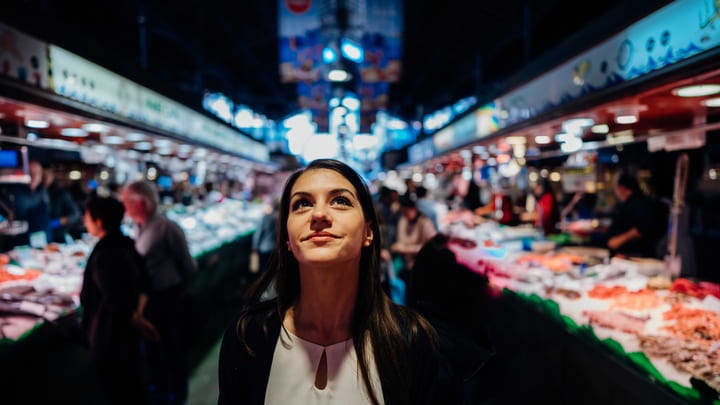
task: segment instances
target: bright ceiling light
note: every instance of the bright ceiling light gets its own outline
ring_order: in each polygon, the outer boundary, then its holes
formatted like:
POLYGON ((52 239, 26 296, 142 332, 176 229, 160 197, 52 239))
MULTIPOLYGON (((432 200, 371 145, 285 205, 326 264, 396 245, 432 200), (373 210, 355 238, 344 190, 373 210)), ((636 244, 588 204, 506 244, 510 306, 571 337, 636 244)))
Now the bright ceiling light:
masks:
POLYGON ((720 107, 720 97, 718 98, 713 98, 702 101, 702 104, 708 107, 720 107))
POLYGON ((186 154, 193 150, 191 145, 183 144, 178 146, 178 152, 182 154, 186 154))
POLYGON ((74 170, 69 173, 69 179, 72 180, 79 180, 82 178, 82 174, 81 172, 77 170, 74 170))
POLYGON ((125 141, 123 137, 114 135, 110 135, 112 136, 105 136, 101 139, 105 144, 112 145, 120 145, 124 143, 125 141))
POLYGON ((134 145, 134 149, 142 151, 148 151, 152 149, 153 147, 152 143, 148 142, 139 142, 134 145))
POLYGON ((165 139, 158 139, 154 141, 154 144, 156 147, 166 149, 171 147, 172 145, 172 141, 165 139))
POLYGON ((97 123, 90 123, 82 125, 82 127, 85 131, 93 133, 103 133, 109 131, 109 127, 103 124, 97 123))
POLYGON ((144 134, 138 133, 128 133, 126 137, 128 141, 133 142, 137 142, 142 141, 146 139, 146 137, 144 134))
POLYGON ((575 137, 575 136, 565 133, 560 133, 555 135, 555 141, 558 142, 565 142, 567 139, 575 137))
POLYGON ((61 130, 61 135, 69 137, 86 137, 89 135, 88 134, 85 130, 77 128, 65 128, 61 130))
POLYGON ((700 85, 695 85, 682 87, 672 90, 672 94, 677 96, 684 97, 699 97, 711 95, 715 94, 720 93, 720 84, 704 84, 700 85))
POLYGON ((322 55, 323 59, 323 61, 327 64, 329 64, 335 61, 337 58, 335 51, 328 47, 324 48, 322 55))
POLYGON ((352 111, 358 110, 360 107, 360 102, 357 98, 353 97, 345 97, 342 101, 342 105, 346 107, 348 109, 352 111))
POLYGON ((101 154, 105 154, 109 153, 111 149, 108 146, 104 145, 94 145, 92 148, 95 152, 101 154))
POLYGON ((549 144, 551 141, 550 137, 545 135, 540 135, 535 137, 535 143, 541 145, 549 144))
POLYGON ((594 125, 594 120, 590 118, 575 118, 566 121, 562 123, 562 127, 563 131, 570 133, 577 134, 581 134, 584 130, 584 128, 594 125))
POLYGON ((595 125, 591 128, 591 132, 597 134, 605 134, 609 132, 609 126, 606 124, 597 124, 599 125, 595 125))
POLYGON ((26 126, 31 128, 42 129, 47 128, 50 126, 48 121, 40 120, 27 120, 25 124, 26 126))
POLYGON ((157 151, 157 153, 164 156, 170 155, 174 154, 173 153, 172 149, 168 148, 159 148, 157 151))
POLYGON ((561 175, 559 172, 555 171, 550 174, 550 180, 554 182, 559 182, 561 179, 561 175))
POLYGON ((333 82, 344 82, 349 80, 350 76, 348 72, 342 69, 333 69, 329 71, 328 76, 328 80, 332 81, 333 82))
POLYGON ((581 138, 577 137, 568 137, 561 145, 561 150, 565 153, 572 153, 577 151, 582 148, 583 142, 581 138))
POLYGON ((637 115, 620 115, 615 117, 615 122, 619 124, 630 124, 637 123, 638 119, 637 115))
POLYGON ((347 38, 343 38, 341 42, 341 51, 343 55, 348 59, 354 62, 359 63, 363 61, 364 57, 364 53, 363 48, 347 38))
POLYGON ((504 139, 510 145, 522 145, 526 143, 527 139, 523 136, 510 136, 504 139))

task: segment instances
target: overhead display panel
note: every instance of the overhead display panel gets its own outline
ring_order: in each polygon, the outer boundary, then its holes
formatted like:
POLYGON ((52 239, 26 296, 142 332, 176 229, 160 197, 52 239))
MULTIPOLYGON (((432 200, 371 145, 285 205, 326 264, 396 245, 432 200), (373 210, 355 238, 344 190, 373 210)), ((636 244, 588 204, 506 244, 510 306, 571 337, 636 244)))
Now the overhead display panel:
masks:
POLYGON ((607 40, 536 78, 475 110, 475 138, 468 135, 469 122, 463 117, 442 128, 444 124, 454 119, 450 107, 425 117, 425 126, 432 130, 441 128, 433 137, 437 152, 449 151, 489 136, 500 130, 587 95, 643 76, 705 52, 720 45, 720 3, 707 0, 682 0, 674 2, 642 19, 607 40))
POLYGON ((57 46, 49 45, 49 53, 53 68, 53 91, 58 94, 93 106, 101 109, 180 136, 184 138, 262 162, 269 161, 269 152, 266 146, 251 139, 181 104, 161 95, 57 46))
POLYGON ((40 88, 49 89, 48 61, 47 56, 47 43, 38 40, 1 23, 0 24, 0 76, 6 76, 40 88))

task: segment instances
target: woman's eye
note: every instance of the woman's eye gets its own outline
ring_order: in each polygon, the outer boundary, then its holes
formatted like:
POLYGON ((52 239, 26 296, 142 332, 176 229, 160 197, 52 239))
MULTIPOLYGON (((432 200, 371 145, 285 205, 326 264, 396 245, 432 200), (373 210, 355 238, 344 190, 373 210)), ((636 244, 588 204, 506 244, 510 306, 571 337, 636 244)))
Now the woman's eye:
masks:
POLYGON ((337 203, 348 206, 352 206, 352 204, 350 200, 346 197, 342 196, 338 196, 332 201, 335 203, 337 203))
POLYGON ((308 200, 303 198, 304 199, 300 199, 294 202, 292 206, 292 210, 295 211, 301 208, 306 207, 311 205, 309 201, 308 200))

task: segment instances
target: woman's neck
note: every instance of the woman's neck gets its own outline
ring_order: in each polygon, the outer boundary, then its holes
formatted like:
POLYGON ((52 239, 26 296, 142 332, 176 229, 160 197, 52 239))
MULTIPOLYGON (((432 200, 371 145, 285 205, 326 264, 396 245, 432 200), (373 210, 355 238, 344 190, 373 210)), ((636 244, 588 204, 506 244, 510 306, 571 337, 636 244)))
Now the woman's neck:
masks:
POLYGON ((328 268, 300 268, 301 291, 298 300, 294 306, 290 308, 285 317, 284 324, 291 332, 306 340, 322 345, 329 345, 349 339, 351 335, 351 326, 357 294, 358 284, 358 273, 359 262, 328 268))

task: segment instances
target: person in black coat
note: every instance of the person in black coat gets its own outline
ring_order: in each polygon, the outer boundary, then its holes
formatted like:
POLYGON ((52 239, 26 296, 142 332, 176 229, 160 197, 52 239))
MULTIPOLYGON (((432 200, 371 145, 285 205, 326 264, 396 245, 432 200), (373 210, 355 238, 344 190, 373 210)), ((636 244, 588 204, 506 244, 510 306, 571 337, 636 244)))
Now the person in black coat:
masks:
POLYGON ((143 301, 142 260, 134 246, 134 242, 119 231, 124 212, 123 204, 113 198, 94 198, 87 201, 84 222, 89 233, 100 239, 90 255, 86 266, 81 294, 82 316, 82 325, 87 337, 101 388, 110 404, 138 404, 144 402, 144 390, 140 374, 140 341, 141 331, 152 338, 154 328, 142 316, 143 301))

